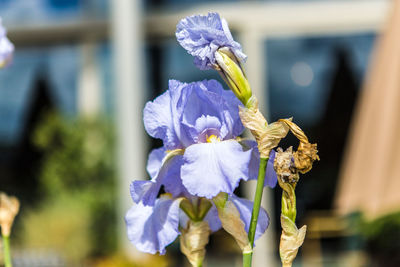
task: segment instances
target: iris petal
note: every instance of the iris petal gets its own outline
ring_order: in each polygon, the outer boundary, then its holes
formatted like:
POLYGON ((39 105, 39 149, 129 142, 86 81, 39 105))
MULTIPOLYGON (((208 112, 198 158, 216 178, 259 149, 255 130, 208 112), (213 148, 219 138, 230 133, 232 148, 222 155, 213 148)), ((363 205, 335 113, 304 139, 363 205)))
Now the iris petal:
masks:
POLYGON ((151 176, 153 177, 151 181, 132 181, 130 188, 131 196, 134 202, 137 203, 141 202, 145 205, 154 205, 154 203, 162 185, 164 185, 166 192, 171 193, 175 197, 188 195, 188 194, 182 183, 180 175, 180 169, 183 163, 183 155, 177 155, 167 161, 161 166, 163 160, 166 155, 165 148, 158 148, 160 149, 155 149, 150 153, 147 168, 151 176))
POLYGON ((171 101, 170 92, 168 91, 158 97, 152 102, 148 102, 145 107, 143 116, 144 124, 145 128, 149 135, 155 138, 163 139, 164 144, 168 149, 172 147, 173 148, 179 147, 180 143, 179 139, 174 129, 174 125, 173 118, 171 110, 171 101))
POLYGON ((212 232, 215 232, 222 228, 221 222, 218 215, 218 211, 216 207, 213 205, 208 212, 204 220, 207 221, 212 232))
MULTIPOLYGON (((232 201, 238 210, 240 214, 241 219, 244 223, 246 232, 248 232, 250 224, 253 206, 253 202, 249 200, 232 195, 232 196, 229 197, 229 200, 232 201)), ((265 232, 269 225, 269 217, 266 211, 262 208, 260 208, 260 211, 257 225, 256 229, 255 238, 256 240, 265 232)))
POLYGON ((161 198, 156 201, 155 206, 145 206, 141 203, 133 206, 127 213, 125 219, 127 227, 128 238, 140 251, 154 254, 158 252, 161 254, 165 254, 165 247, 174 241, 179 234, 179 219, 180 207, 179 209, 180 200, 174 200, 166 198, 161 198))
POLYGON ((239 143, 233 140, 221 141, 223 142, 196 144, 187 148, 183 157, 183 165, 181 169, 181 175, 182 181, 188 192, 193 195, 205 197, 210 199, 215 196, 220 192, 225 192, 231 195, 241 179, 248 180, 248 167, 251 157, 251 150, 245 151, 239 143))
MULTIPOLYGON (((258 173, 260 158, 259 152, 258 150, 256 141, 252 140, 244 140, 240 142, 252 150, 252 156, 249 167, 249 179, 252 180, 256 180, 258 177, 258 173)), ((277 176, 274 167, 275 151, 271 150, 269 159, 267 165, 265 179, 264 186, 268 186, 272 188, 276 187, 277 181, 277 176)))
POLYGON ((239 60, 246 60, 246 55, 241 50, 240 44, 234 41, 230 32, 227 22, 216 13, 208 13, 208 15, 196 15, 184 18, 177 24, 176 35, 177 39, 181 46, 186 49, 188 53, 195 57, 194 62, 197 67, 201 69, 211 69, 215 63, 215 57, 214 55, 217 50, 222 47, 229 47, 239 60))

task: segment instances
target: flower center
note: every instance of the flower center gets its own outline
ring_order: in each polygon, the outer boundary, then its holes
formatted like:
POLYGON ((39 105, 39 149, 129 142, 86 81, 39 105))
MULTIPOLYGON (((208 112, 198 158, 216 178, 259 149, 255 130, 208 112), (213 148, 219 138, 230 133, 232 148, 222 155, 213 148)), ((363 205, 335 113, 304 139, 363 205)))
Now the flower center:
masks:
POLYGON ((220 142, 221 140, 218 136, 214 135, 210 135, 209 137, 207 134, 206 138, 206 142, 208 143, 211 143, 220 142))
POLYGON ((209 143, 220 142, 221 140, 219 132, 219 130, 214 128, 207 128, 200 133, 197 139, 197 142, 200 143, 209 143))

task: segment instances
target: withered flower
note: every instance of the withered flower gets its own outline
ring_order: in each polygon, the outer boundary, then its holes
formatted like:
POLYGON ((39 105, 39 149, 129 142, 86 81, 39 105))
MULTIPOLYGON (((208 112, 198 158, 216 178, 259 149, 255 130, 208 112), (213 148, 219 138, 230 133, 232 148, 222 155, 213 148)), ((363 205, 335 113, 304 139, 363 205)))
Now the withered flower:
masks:
POLYGON ((239 115, 242 122, 244 126, 250 130, 252 134, 255 138, 257 142, 259 151, 262 158, 268 158, 271 150, 278 145, 281 139, 287 135, 289 128, 286 123, 280 121, 268 124, 265 118, 259 110, 258 106, 258 102, 256 98, 252 97, 251 101, 253 101, 249 108, 245 107, 239 107, 239 115))
POLYGON ((181 251, 187 258, 192 265, 193 266, 201 266, 205 256, 206 252, 205 246, 207 245, 209 240, 209 236, 211 232, 209 225, 207 221, 200 221, 194 222, 189 220, 186 228, 181 230, 180 243, 181 251))
POLYGON ((283 230, 280 241, 280 255, 283 267, 288 267, 292 266, 292 263, 296 256, 299 248, 303 243, 305 237, 306 231, 306 224, 299 229, 298 229, 294 222, 287 217, 281 214, 281 225, 283 230))
POLYGON ((278 121, 280 121, 286 124, 294 135, 299 139, 300 143, 296 152, 294 152, 294 163, 296 167, 300 172, 304 174, 311 170, 314 160, 321 160, 317 154, 318 150, 317 149, 317 144, 313 144, 309 143, 308 139, 304 132, 294 123, 290 120, 286 119, 282 119, 278 121))
POLYGON ((283 151, 282 148, 278 148, 277 151, 275 155, 274 168, 277 174, 278 180, 282 188, 281 182, 282 183, 286 183, 295 184, 298 182, 299 178, 299 172, 296 166, 295 167, 295 162, 294 155, 292 147, 290 147, 285 151, 283 151))
POLYGON ((2 235, 7 237, 10 236, 11 230, 15 216, 16 216, 19 210, 20 205, 19 201, 16 197, 12 196, 8 196, 8 195, 2 192, 0 192, 0 223, 2 234, 2 235))

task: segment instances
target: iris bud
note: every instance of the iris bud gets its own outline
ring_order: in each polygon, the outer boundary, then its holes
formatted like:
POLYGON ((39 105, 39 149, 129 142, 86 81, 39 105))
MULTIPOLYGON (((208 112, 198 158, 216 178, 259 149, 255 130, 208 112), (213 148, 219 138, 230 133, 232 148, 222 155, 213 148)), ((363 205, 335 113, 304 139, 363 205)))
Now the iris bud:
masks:
POLYGON ((246 106, 250 105, 251 101, 249 101, 252 96, 252 91, 239 60, 236 57, 227 47, 218 49, 215 53, 216 64, 214 68, 219 71, 221 76, 239 100, 246 106))

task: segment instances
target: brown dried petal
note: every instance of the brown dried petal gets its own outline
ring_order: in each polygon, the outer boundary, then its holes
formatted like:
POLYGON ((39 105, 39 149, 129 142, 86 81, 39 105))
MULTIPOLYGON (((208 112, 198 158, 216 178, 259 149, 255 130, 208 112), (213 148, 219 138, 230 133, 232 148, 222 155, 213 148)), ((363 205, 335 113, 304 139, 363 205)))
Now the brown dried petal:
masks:
POLYGON ((236 241, 241 249, 243 253, 250 253, 252 250, 250 243, 248 239, 248 235, 245 229, 245 226, 243 222, 240 218, 240 214, 235 205, 231 201, 227 201, 224 207, 222 208, 217 205, 218 213, 220 219, 223 227, 226 232, 233 236, 236 241))
POLYGON ((299 247, 303 244, 306 232, 306 225, 298 229, 294 222, 287 217, 281 214, 281 219, 282 231, 280 245, 280 255, 283 266, 291 266, 293 261, 297 255, 299 247))
POLYGON ((182 252, 187 258, 192 265, 193 266, 199 266, 199 264, 203 262, 205 255, 206 251, 205 246, 208 244, 211 231, 209 227, 208 222, 204 221, 193 222, 189 220, 187 228, 182 230, 180 238, 180 247, 182 252))
POLYGON ((298 149, 298 151, 294 153, 295 165, 301 173, 305 173, 311 170, 314 161, 319 160, 319 156, 317 154, 318 150, 317 149, 317 144, 310 144, 307 137, 300 127, 298 126, 290 120, 282 119, 278 120, 286 124, 290 129, 293 134, 299 139, 300 143, 298 149))
POLYGON ((281 119, 278 121, 285 123, 290 129, 293 134, 298 138, 300 142, 307 143, 309 142, 307 137, 303 131, 302 131, 300 127, 293 122, 292 121, 291 119, 281 119))
POLYGON ((317 144, 304 143, 300 142, 298 149, 299 150, 294 153, 295 165, 296 167, 300 172, 304 174, 312 169, 313 163, 315 160, 319 160, 319 156, 317 154, 318 150, 317 149, 317 144))
POLYGON ((268 124, 265 118, 261 113, 258 108, 258 102, 254 98, 252 107, 248 108, 244 107, 239 107, 239 115, 244 126, 249 129, 256 140, 258 145, 260 156, 264 158, 268 158, 270 152, 273 148, 277 146, 281 139, 285 137, 289 131, 289 127, 284 123, 279 121, 274 123, 268 124))
POLYGON ((10 197, 5 194, 6 193, 0 192, 0 223, 2 234, 5 236, 9 236, 11 232, 12 225, 15 217, 18 213, 20 204, 17 198, 12 196, 10 197))

